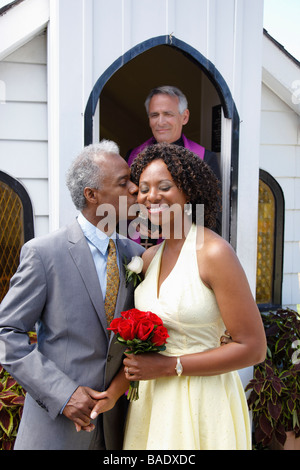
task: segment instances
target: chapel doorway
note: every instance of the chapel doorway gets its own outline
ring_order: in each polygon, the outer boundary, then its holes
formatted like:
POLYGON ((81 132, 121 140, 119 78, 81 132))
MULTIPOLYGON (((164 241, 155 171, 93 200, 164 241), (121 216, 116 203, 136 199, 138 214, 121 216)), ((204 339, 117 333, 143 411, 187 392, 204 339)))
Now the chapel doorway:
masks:
POLYGON ((172 85, 181 89, 186 96, 189 104, 190 120, 183 130, 186 136, 217 154, 219 161, 222 178, 222 235, 236 248, 237 191, 238 187, 238 159, 239 117, 228 86, 213 64, 196 50, 176 38, 172 38, 161 36, 138 45, 114 62, 96 82, 87 104, 85 115, 85 145, 104 139, 109 139, 117 142, 120 148, 121 155, 125 158, 128 151, 151 137, 144 101, 152 88, 163 85, 172 85))
POLYGON ((164 45, 160 45, 146 51, 127 63, 112 76, 106 83, 101 92, 99 105, 99 137, 114 140, 120 145, 121 155, 125 157, 127 151, 135 147, 151 137, 146 111, 144 105, 145 99, 152 88, 164 85, 177 86, 186 96, 188 101, 190 113, 190 119, 183 131, 187 137, 199 143, 209 150, 218 143, 216 139, 212 143, 212 125, 213 109, 221 104, 219 97, 214 86, 199 67, 176 49, 164 45))

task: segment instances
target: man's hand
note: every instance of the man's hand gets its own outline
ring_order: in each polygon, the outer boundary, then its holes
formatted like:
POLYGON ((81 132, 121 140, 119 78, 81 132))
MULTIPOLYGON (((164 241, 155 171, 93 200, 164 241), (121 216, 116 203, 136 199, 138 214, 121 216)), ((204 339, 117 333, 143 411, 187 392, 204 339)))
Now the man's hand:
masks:
POLYGON ((79 386, 75 391, 64 408, 63 413, 66 417, 74 422, 77 430, 83 429, 87 431, 92 431, 95 426, 91 422, 90 416, 91 412, 98 400, 102 397, 102 393, 94 390, 88 387, 79 386))
POLYGON ((231 343, 233 341, 232 338, 229 333, 228 330, 225 330, 224 335, 221 336, 220 340, 220 344, 221 346, 227 344, 231 343))

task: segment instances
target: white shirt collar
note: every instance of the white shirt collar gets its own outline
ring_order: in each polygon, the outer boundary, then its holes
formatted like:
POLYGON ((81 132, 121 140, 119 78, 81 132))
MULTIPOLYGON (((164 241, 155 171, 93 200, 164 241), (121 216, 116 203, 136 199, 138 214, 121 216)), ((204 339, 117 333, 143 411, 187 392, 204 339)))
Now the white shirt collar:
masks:
POLYGON ((115 230, 109 238, 104 232, 103 232, 85 218, 81 212, 77 217, 78 222, 81 227, 86 238, 92 243, 100 250, 103 255, 107 254, 106 253, 110 237, 114 240, 117 238, 117 234, 115 230))

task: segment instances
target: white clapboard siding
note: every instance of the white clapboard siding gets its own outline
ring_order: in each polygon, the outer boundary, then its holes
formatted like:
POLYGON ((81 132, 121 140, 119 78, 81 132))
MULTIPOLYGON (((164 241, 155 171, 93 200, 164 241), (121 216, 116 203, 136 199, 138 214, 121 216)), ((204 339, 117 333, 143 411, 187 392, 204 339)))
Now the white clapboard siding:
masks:
POLYGON ((272 175, 280 185, 284 195, 285 203, 284 261, 283 272, 283 285, 282 300, 283 304, 296 310, 300 300, 299 278, 300 266, 300 177, 300 148, 298 144, 299 117, 294 110, 279 98, 279 97, 264 84, 262 84, 261 135, 260 167, 272 175))
POLYGON ((292 307, 296 310, 300 303, 300 191, 300 152, 299 125, 300 105, 299 100, 294 99, 297 92, 295 88, 300 81, 300 65, 287 54, 265 33, 263 39, 262 95, 261 114, 261 134, 260 167, 270 173, 277 181, 281 187, 284 195, 285 203, 284 259, 283 272, 283 282, 282 301, 284 305, 292 307))
POLYGON ((239 37, 243 35, 243 18, 246 14, 249 18, 249 25, 251 29, 251 8, 246 3, 233 0, 172 0, 145 0, 141 1, 133 0, 127 0, 123 3, 119 0, 112 0, 108 5, 107 0, 95 0, 93 4, 94 30, 94 47, 96 51, 101 49, 101 53, 94 55, 94 79, 96 79, 118 58, 133 47, 151 38, 163 35, 173 35, 177 38, 182 40, 197 50, 215 64, 231 89, 235 81, 235 76, 241 63, 242 53, 239 37), (108 46, 103 48, 104 44, 108 46))
POLYGON ((42 64, 35 64, 19 63, 3 61, 4 62, 0 62, 0 72, 1 80, 5 82, 6 93, 5 100, 8 102, 14 101, 27 102, 47 102, 47 68, 42 64))
POLYGON ((22 102, 8 102, 4 105, 1 105, 0 124, 0 139, 5 140, 41 141, 47 141, 47 107, 46 103, 34 103, 30 102, 26 103, 22 102))
POLYGON ((47 104, 47 43, 46 34, 42 33, 5 58, 0 64, 0 81, 5 84, 5 94, 0 105, 0 168, 22 182, 27 190, 32 202, 34 214, 35 237, 49 232, 48 169, 48 143, 47 104))
POLYGON ((12 53, 4 58, 2 62, 30 63, 28 64, 38 64, 47 65, 47 54, 46 37, 46 33, 44 32, 35 37, 35 38, 27 42, 12 53))
POLYGON ((48 177, 48 167, 47 156, 48 146, 47 142, 15 140, 2 140, 0 143, 0 168, 11 175, 18 175, 18 178, 27 178, 44 179, 48 177), (26 166, 24 163, 25 160, 26 166))
POLYGON ((20 179, 22 183, 25 187, 30 195, 33 203, 34 208, 34 212, 37 217, 44 217, 48 215, 48 179, 43 179, 24 178, 20 179))

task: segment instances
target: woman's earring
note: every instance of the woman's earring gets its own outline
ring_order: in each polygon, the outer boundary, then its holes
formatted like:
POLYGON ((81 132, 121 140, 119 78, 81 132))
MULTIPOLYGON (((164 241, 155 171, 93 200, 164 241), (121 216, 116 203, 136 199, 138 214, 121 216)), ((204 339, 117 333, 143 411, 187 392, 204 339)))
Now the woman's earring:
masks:
POLYGON ((187 216, 190 216, 192 213, 192 205, 189 201, 189 203, 185 204, 185 208, 184 211, 187 216))

